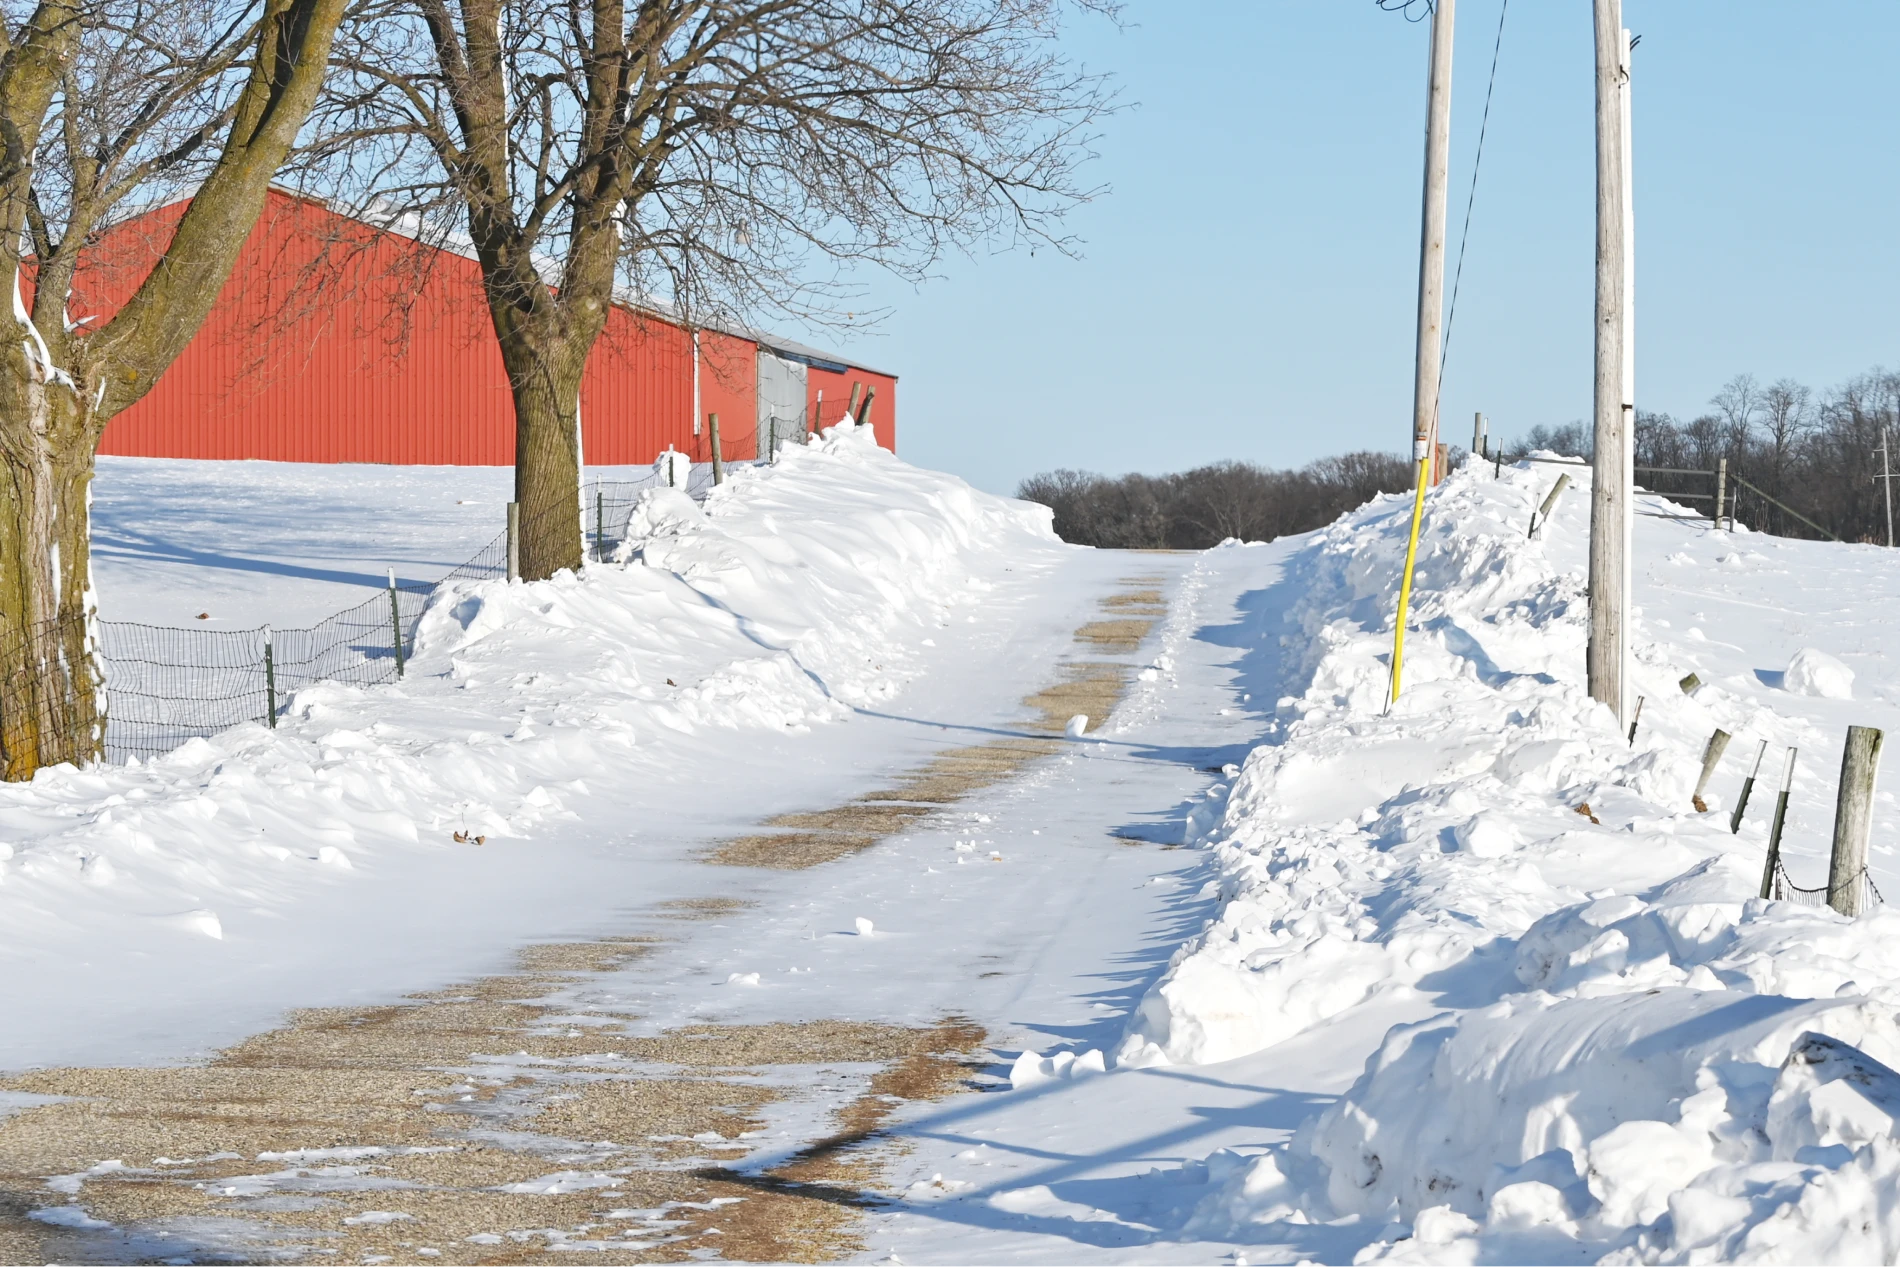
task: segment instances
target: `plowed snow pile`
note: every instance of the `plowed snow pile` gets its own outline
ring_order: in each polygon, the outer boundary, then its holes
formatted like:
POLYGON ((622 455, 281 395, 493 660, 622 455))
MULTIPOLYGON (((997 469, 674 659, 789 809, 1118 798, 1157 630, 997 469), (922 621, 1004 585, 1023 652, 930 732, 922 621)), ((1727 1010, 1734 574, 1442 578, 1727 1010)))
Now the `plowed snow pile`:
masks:
POLYGON ((1205 1163, 1210 1189, 1184 1230, 1192 1239, 1291 1244, 1314 1222, 1367 1228, 1361 1260, 1443 1262, 1894 1261, 1900 1254, 1900 1074, 1900 916, 1883 907, 1855 922, 1827 910, 1756 899, 1782 744, 1807 743, 1802 778, 1811 800, 1835 777, 1815 728, 1713 685, 1681 693, 1690 658, 1658 628, 1638 622, 1634 691, 1647 698, 1635 744, 1584 689, 1586 480, 1541 541, 1523 539, 1527 512, 1559 468, 1462 471, 1434 494, 1421 551, 1403 696, 1382 716, 1394 601, 1410 499, 1383 498, 1318 535, 1303 557, 1305 593, 1289 643, 1308 645, 1304 693, 1281 701, 1273 742, 1254 750, 1224 803, 1190 826, 1219 859, 1221 910, 1147 995, 1118 1054, 1119 1065, 1210 1063, 1264 1049, 1355 1008, 1386 1007, 1399 1018, 1348 1092, 1270 1151, 1217 1153, 1205 1163), (1730 835, 1727 807, 1690 808, 1703 744, 1716 725, 1772 755, 1741 835, 1730 835))
POLYGON ((103 1040, 48 1039, 76 1027, 74 996, 108 988, 173 1004, 211 1037, 229 1040, 259 1023, 246 998, 329 999, 429 975, 415 961, 438 956, 440 973, 467 972, 468 944, 503 946, 579 904, 559 888, 622 885, 621 903, 665 898, 664 852, 646 842, 734 829, 757 803, 780 808, 835 752, 786 744, 898 697, 918 679, 949 621, 977 623, 1007 571, 1032 575, 1071 551, 1050 532, 1048 510, 979 493, 957 478, 908 466, 874 444, 868 431, 842 426, 770 467, 741 469, 701 507, 669 489, 650 492, 634 514, 622 560, 538 583, 464 582, 434 595, 402 682, 368 689, 327 683, 293 693, 274 729, 248 724, 133 766, 45 769, 29 783, 0 787, 0 968, 8 978, 0 1027, 0 1061, 173 1053, 192 1027, 162 1014, 134 1022, 108 1001, 90 999, 103 1040), (511 918, 483 939, 479 923, 511 918))

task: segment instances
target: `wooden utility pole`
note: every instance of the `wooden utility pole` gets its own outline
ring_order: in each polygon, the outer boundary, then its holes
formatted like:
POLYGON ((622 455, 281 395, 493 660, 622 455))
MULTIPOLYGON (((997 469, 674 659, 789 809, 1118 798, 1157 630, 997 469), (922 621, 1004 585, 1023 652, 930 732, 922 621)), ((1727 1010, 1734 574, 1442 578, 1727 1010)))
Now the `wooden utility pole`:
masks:
POLYGON ((1443 298, 1447 223, 1448 164, 1455 0, 1435 0, 1431 28, 1416 349, 1413 446, 1414 462, 1432 462, 1435 454, 1441 363, 1443 298))
POLYGON ((1442 348, 1442 309, 1454 18, 1455 0, 1437 0, 1433 6, 1430 48, 1415 373, 1413 452, 1416 483, 1410 529, 1396 612, 1388 705, 1397 699, 1401 690, 1404 640, 1426 489, 1432 478, 1437 452, 1437 418, 1442 348))
POLYGON ((1627 678, 1633 471, 1633 359, 1630 339, 1633 278, 1629 70, 1629 35, 1621 23, 1621 0, 1594 0, 1597 83, 1597 265, 1596 284, 1593 481, 1590 554, 1590 636, 1586 660, 1591 698, 1609 705, 1621 723, 1624 719, 1627 678))
POLYGON ((1875 451, 1882 459, 1882 473, 1877 478, 1882 482, 1885 498, 1887 534, 1887 544, 1890 549, 1895 545, 1891 491, 1891 481, 1895 477, 1890 468, 1887 430, 1883 423, 1881 434, 1881 444, 1879 449, 1875 451))

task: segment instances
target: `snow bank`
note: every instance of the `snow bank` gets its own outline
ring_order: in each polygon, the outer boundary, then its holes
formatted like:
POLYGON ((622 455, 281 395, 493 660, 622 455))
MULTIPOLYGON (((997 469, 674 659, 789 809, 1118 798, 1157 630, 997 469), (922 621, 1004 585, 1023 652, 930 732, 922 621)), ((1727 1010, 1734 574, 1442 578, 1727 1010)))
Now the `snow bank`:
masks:
POLYGON ((1784 677, 1784 688, 1792 692, 1813 697, 1845 700, 1852 699, 1853 671, 1839 659, 1813 648, 1804 648, 1794 653, 1784 677))
MULTIPOLYGON (((1399 1018, 1351 1088, 1281 1145, 1258 1155, 1221 1154, 1201 1166, 1210 1188, 1184 1230, 1195 1239, 1287 1242, 1313 1221, 1366 1227, 1365 1261, 1830 1261, 1900 1255, 1900 1075, 1900 916, 1884 908, 1855 923, 1824 910, 1760 901, 1761 827, 1730 835, 1725 814, 1690 810, 1701 744, 1715 724, 1739 736, 1776 734, 1777 718, 1713 685, 1685 697, 1674 684, 1693 665, 1638 624, 1634 691, 1648 698, 1635 744, 1584 689, 1586 495, 1560 507, 1550 534, 1527 543, 1522 526, 1554 475, 1536 466, 1503 476, 1469 467, 1433 493, 1423 535, 1401 700, 1382 714, 1407 498, 1382 498, 1317 535, 1299 563, 1304 594, 1285 642, 1306 648, 1302 693, 1281 700, 1270 742, 1253 752, 1199 838, 1218 863, 1220 910, 1144 998, 1116 1055, 1118 1065, 1215 1062, 1262 1050, 1357 1009, 1399 1018)), ((1832 687, 1831 657, 1803 652, 1815 681, 1832 687)))
MULTIPOLYGON (((506 883, 496 851, 573 819, 577 799, 624 786, 700 786, 709 762, 746 769, 748 735, 770 743, 897 695, 917 670, 927 636, 980 600, 1007 565, 1027 566, 1066 550, 1051 533, 1048 509, 985 495, 953 477, 916 469, 875 446, 868 431, 841 426, 772 466, 741 468, 699 508, 680 493, 657 489, 640 502, 623 565, 596 565, 540 583, 466 582, 439 592, 421 623, 405 680, 368 690, 329 683, 294 693, 276 729, 245 725, 139 766, 43 770, 31 783, 0 786, 0 959, 17 979, 48 957, 114 961, 166 994, 174 956, 211 939, 251 960, 269 961, 280 944, 347 936, 348 891, 394 884, 414 886, 421 923, 432 917, 421 900, 433 884, 506 883)), ((747 780, 796 787, 798 770, 759 768, 747 780)), ((15 1034, 35 1032, 16 998, 15 1034)), ((643 828, 645 811, 621 822, 622 836, 643 828)))

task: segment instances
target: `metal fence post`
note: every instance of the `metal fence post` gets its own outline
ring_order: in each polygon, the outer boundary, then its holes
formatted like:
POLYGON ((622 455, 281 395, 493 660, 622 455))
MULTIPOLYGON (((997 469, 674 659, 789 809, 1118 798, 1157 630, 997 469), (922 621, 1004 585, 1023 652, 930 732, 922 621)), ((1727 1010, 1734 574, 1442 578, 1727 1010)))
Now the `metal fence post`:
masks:
POLYGON ((1731 816, 1731 834, 1737 834, 1764 758, 1768 740, 1761 740, 1758 749, 1758 754, 1750 772, 1746 777, 1731 816))
POLYGON ((604 493, 597 486, 596 497, 596 519, 595 552, 597 560, 604 560, 605 543, 604 524, 604 493))
POLYGON ((506 562, 507 580, 512 581, 519 580, 520 574, 519 503, 512 501, 507 504, 506 513, 506 562))
POLYGON ((404 676, 405 664, 403 639, 399 599, 393 567, 388 570, 389 591, 392 625, 392 636, 395 659, 396 672, 399 679, 404 676))
POLYGON ((1791 747, 1787 751, 1782 778, 1770 831, 1769 842, 1760 896, 1764 901, 1774 896, 1775 874, 1779 866, 1779 852, 1791 786, 1792 776, 1798 750, 1791 747))
POLYGON ((775 462, 777 445, 776 436, 776 415, 774 414, 767 419, 765 461, 769 465, 775 462))
POLYGON ((267 718, 270 728, 276 728, 276 688, 271 628, 267 624, 263 627, 264 639, 264 660, 267 701, 267 718))

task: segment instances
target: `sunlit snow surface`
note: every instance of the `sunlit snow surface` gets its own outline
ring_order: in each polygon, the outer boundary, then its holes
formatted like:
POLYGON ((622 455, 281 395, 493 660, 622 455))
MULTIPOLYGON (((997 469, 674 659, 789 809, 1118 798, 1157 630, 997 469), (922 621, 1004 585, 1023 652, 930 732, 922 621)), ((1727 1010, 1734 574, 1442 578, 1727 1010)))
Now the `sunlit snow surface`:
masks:
MULTIPOLYGON (((655 955, 609 978, 589 1006, 630 1008, 648 1025, 839 1016, 923 1022, 956 1011, 991 1029, 997 1089, 906 1110, 896 1200, 866 1215, 872 1255, 907 1261, 1891 1261, 1900 1256, 1900 1090, 1849 1048, 1783 1069, 1801 1035, 1815 1032, 1900 1066, 1900 914, 1860 920, 1754 899, 1783 750, 1801 749, 1784 853, 1798 883, 1822 884, 1844 727, 1900 725, 1891 632, 1900 614, 1900 557, 1881 549, 1712 532, 1649 498, 1637 523, 1636 688, 1646 699, 1634 747, 1582 690, 1588 472, 1548 465, 1459 474, 1430 499, 1402 700, 1382 711, 1407 498, 1386 498, 1309 537, 1190 556, 1120 556, 1061 548, 1024 512, 843 440, 722 495, 702 523, 683 505, 649 506, 646 562, 540 587, 473 586, 432 613, 415 677, 396 688, 303 692, 284 731, 237 731, 139 771, 55 774, 0 794, 0 900, 12 1025, 0 1028, 0 1062, 179 1057, 255 1029, 283 1006, 380 997, 480 972, 522 939, 624 927, 657 902, 706 890, 699 843, 786 808, 833 804, 942 746, 1003 727, 1118 579, 1152 572, 1174 604, 1124 705, 1062 755, 859 858, 742 889, 757 911, 679 929, 655 955), (1703 743, 1718 725, 1735 736, 1701 815, 1689 805, 1703 743), (1581 480, 1530 542, 1529 513, 1562 470, 1581 480), (1763 739, 1769 755, 1739 836, 1727 816, 1763 739), (479 852, 448 844, 461 826, 491 833, 479 852)), ((363 537, 322 525, 323 475, 307 478, 311 524, 244 547, 253 517, 176 507, 168 541, 223 555, 353 572, 363 537)), ((441 527, 376 547, 416 577, 485 540, 492 505, 463 523, 437 482, 394 472, 441 527)), ((144 606, 222 584, 232 605, 311 601, 211 558, 151 571, 144 606)), ((1900 901, 1893 796, 1876 803, 1872 878, 1900 901)), ((142 582, 100 569, 110 615, 142 582)), ((737 1165, 764 1165, 798 1138, 780 1131, 737 1165)))
MULTIPOLYGON (((1194 821, 1216 865, 1220 909, 1143 998, 1102 1079, 1037 1078, 957 1125, 962 1142, 984 1142, 985 1181, 956 1195, 959 1205, 986 1202, 986 1234, 941 1249, 913 1227, 904 1257, 1061 1257, 1045 1239, 1059 1227, 1110 1257, 1162 1259, 1224 1242, 1249 1261, 1892 1261, 1900 1251, 1900 1079, 1864 1059, 1900 1066, 1900 914, 1885 908, 1853 924, 1827 911, 1754 899, 1784 748, 1801 749, 1784 851, 1798 883, 1822 885, 1845 725, 1894 726, 1899 676, 1887 647, 1900 605, 1900 555, 1872 546, 1790 542, 1660 517, 1678 510, 1645 497, 1637 529, 1636 687, 1646 701, 1634 746, 1583 690, 1588 478, 1534 542, 1525 540, 1529 511, 1564 467, 1541 465, 1461 473, 1430 498, 1401 701, 1382 714, 1407 499, 1388 498, 1315 535, 1285 560, 1286 624, 1261 630, 1262 643, 1286 638, 1286 671, 1259 721, 1264 735, 1220 808, 1194 821), (1703 746, 1717 726, 1735 736, 1702 815, 1689 805, 1703 746), (1739 836, 1727 814, 1762 739, 1770 756, 1739 836), (1218 1122, 1226 1148, 1170 1163, 1184 1135, 1213 1139, 1218 1122), (1784 689, 1784 672, 1805 648, 1807 666, 1802 694, 1784 689), (1705 684, 1689 697, 1676 684, 1693 670, 1705 684)), ((1898 899, 1893 795, 1879 794, 1873 878, 1898 899)), ((973 1180, 947 1143, 920 1158, 952 1183, 973 1180)))

